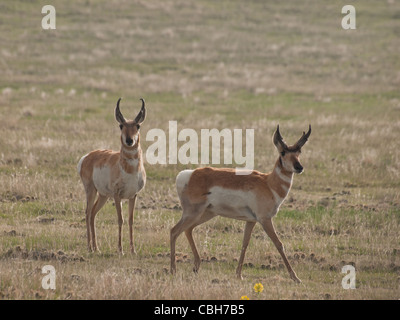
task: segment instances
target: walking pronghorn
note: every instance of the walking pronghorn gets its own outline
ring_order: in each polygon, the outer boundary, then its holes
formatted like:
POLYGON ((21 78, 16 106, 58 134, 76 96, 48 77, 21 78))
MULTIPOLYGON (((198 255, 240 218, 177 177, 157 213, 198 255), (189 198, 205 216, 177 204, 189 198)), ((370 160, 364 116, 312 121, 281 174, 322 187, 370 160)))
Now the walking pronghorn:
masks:
POLYGON ((84 156, 80 160, 78 164, 78 170, 85 189, 87 201, 86 214, 87 238, 87 243, 89 251, 97 251, 97 246, 95 228, 95 217, 98 212, 106 202, 109 197, 114 198, 118 219, 119 232, 118 245, 118 249, 122 254, 122 230, 123 218, 121 208, 121 199, 129 199, 129 224, 130 246, 131 252, 135 253, 133 237, 133 223, 134 211, 137 194, 145 185, 146 179, 146 173, 143 165, 142 152, 140 145, 140 126, 145 119, 146 115, 145 101, 141 98, 142 106, 140 111, 134 120, 126 120, 120 111, 119 105, 122 98, 120 98, 115 109, 115 117, 121 129, 121 148, 119 152, 108 150, 95 150, 84 156), (98 196, 96 202, 94 201, 98 192, 98 196))
POLYGON ((300 281, 287 259, 284 248, 275 231, 272 219, 277 213, 280 206, 290 191, 294 173, 303 173, 303 167, 299 161, 302 146, 306 143, 311 133, 311 124, 307 133, 303 132, 302 137, 292 146, 287 146, 280 133, 278 125, 273 137, 273 142, 279 152, 279 156, 271 173, 265 174, 254 170, 249 175, 237 175, 234 169, 220 169, 208 167, 181 171, 176 178, 177 190, 183 210, 182 218, 171 230, 170 236, 171 254, 171 273, 176 273, 175 246, 177 237, 184 231, 194 254, 194 272, 198 271, 200 264, 200 258, 193 240, 192 229, 218 215, 246 221, 244 236, 241 253, 236 273, 238 277, 242 278, 242 267, 246 249, 249 243, 251 234, 256 222, 260 223, 277 248, 289 272, 291 278, 296 282, 300 281))

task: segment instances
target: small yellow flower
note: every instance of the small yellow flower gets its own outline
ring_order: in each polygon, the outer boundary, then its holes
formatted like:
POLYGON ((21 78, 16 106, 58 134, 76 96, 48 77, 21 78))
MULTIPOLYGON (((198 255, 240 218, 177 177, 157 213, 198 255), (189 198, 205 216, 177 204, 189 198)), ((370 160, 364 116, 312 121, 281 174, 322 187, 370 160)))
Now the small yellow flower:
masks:
POLYGON ((250 299, 246 296, 243 296, 239 299, 242 300, 248 300, 250 299))
POLYGON ((256 293, 260 293, 262 292, 264 288, 262 284, 260 283, 256 283, 254 286, 254 290, 256 293))

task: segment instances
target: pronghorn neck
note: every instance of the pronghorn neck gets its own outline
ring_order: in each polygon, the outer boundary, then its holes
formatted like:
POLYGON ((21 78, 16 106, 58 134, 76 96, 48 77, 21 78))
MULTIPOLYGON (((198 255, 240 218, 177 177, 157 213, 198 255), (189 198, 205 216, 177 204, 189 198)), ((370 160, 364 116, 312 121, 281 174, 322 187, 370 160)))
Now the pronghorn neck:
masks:
POLYGON ((120 154, 121 160, 125 160, 138 159, 139 155, 141 151, 140 145, 135 148, 128 148, 124 146, 122 146, 120 152, 120 154))
POLYGON ((288 183, 291 185, 293 180, 293 172, 290 172, 285 169, 283 167, 281 158, 279 157, 275 164, 272 174, 276 176, 277 178, 283 182, 288 183))
POLYGON ((270 175, 271 182, 270 187, 275 199, 278 208, 288 194, 290 190, 292 184, 293 178, 293 173, 288 171, 284 169, 281 162, 279 157, 276 163, 274 168, 270 175))
POLYGON ((139 165, 141 162, 141 149, 139 141, 139 136, 134 146, 130 148, 121 143, 120 158, 120 164, 124 171, 128 173, 132 173, 139 170, 139 165))

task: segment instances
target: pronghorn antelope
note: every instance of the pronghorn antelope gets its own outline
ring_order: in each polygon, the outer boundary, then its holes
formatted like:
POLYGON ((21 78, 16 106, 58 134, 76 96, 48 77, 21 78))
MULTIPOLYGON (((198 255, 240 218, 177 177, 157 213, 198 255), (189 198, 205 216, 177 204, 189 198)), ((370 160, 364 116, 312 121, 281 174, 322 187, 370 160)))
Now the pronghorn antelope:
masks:
POLYGON ((184 231, 194 255, 194 272, 198 271, 200 264, 200 259, 192 235, 192 229, 218 215, 246 221, 241 253, 236 273, 238 277, 242 279, 242 267, 247 246, 248 246, 251 234, 256 222, 260 223, 265 231, 271 239, 279 252, 289 272, 291 278, 296 282, 300 281, 287 259, 284 248, 275 231, 272 219, 277 213, 280 206, 290 191, 294 173, 303 173, 303 167, 299 161, 302 146, 306 143, 311 133, 311 124, 307 133, 303 132, 302 136, 293 146, 288 146, 284 141, 280 133, 278 125, 273 137, 273 142, 279 152, 279 156, 271 173, 265 174, 254 170, 249 175, 237 175, 234 169, 220 169, 208 167, 181 171, 176 178, 177 190, 183 210, 182 218, 171 230, 170 234, 171 258, 171 273, 176 273, 175 246, 177 237, 184 231))
POLYGON ((129 199, 129 224, 130 246, 131 252, 135 254, 135 249, 133 239, 133 223, 134 211, 137 194, 144 186, 146 181, 146 173, 143 165, 142 152, 140 145, 140 138, 139 129, 146 116, 145 102, 141 98, 142 106, 140 111, 134 120, 126 120, 120 111, 119 105, 121 98, 120 98, 115 109, 115 117, 121 129, 121 148, 119 152, 108 150, 95 150, 84 156, 80 160, 78 164, 78 170, 85 189, 87 201, 86 214, 87 238, 88 251, 97 251, 97 246, 95 228, 95 217, 98 212, 111 196, 114 200, 118 218, 119 233, 118 244, 118 249, 122 254, 122 230, 123 218, 121 208, 121 199, 129 199), (96 202, 94 201, 98 192, 98 196, 96 202))

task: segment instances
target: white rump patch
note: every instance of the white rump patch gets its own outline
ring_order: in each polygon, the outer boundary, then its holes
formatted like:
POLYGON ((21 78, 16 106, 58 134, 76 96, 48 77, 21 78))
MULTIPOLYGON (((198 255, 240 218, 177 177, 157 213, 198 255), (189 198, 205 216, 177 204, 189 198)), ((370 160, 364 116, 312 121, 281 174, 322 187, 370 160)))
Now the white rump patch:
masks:
POLYGON ((177 175, 176 182, 176 186, 178 194, 180 195, 185 187, 187 185, 194 170, 183 170, 177 175))
POLYGON ((82 164, 84 160, 88 154, 87 154, 82 157, 81 158, 78 163, 77 168, 78 173, 80 176, 81 172, 82 164))

